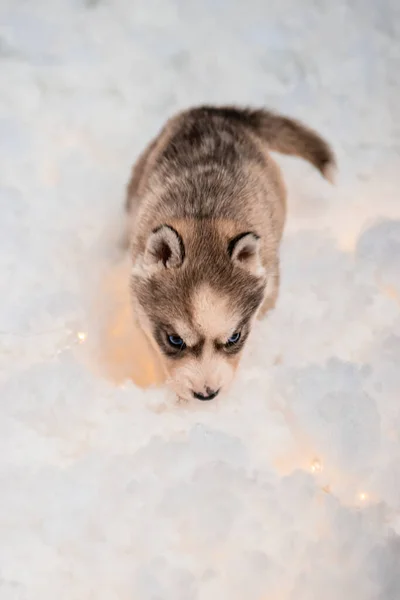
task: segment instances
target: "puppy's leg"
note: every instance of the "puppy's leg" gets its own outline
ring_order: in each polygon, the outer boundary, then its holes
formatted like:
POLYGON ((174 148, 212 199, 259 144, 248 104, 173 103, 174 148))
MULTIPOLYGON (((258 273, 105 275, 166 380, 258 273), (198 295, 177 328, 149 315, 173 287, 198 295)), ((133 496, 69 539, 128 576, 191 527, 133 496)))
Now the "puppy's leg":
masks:
POLYGON ((271 309, 275 308, 276 303, 279 293, 279 285, 280 281, 279 266, 278 260, 272 274, 270 274, 267 283, 264 300, 259 310, 257 317, 260 320, 264 318, 271 309))

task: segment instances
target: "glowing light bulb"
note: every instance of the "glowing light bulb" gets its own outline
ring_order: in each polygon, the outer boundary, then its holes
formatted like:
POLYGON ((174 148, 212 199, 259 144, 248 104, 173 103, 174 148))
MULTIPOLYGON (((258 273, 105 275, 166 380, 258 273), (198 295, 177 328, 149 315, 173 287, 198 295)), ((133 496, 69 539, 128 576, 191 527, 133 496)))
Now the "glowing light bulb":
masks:
POLYGON ((319 459, 314 459, 310 466, 310 469, 312 473, 318 473, 322 471, 322 465, 319 459))
POLYGON ((88 335, 84 332, 78 332, 77 335, 77 337, 80 343, 82 343, 86 340, 87 336, 88 335))

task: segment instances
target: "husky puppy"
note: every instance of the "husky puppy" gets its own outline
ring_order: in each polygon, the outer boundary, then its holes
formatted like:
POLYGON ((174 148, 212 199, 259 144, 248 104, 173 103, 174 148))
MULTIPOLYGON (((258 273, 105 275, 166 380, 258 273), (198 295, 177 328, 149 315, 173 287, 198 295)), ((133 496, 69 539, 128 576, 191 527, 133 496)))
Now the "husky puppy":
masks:
POLYGON ((211 400, 229 386, 255 319, 262 316, 275 305, 279 286, 279 247, 285 220, 286 193, 279 168, 270 155, 269 150, 302 157, 310 162, 329 180, 332 176, 335 164, 334 156, 328 144, 316 133, 299 122, 265 110, 205 106, 182 112, 170 120, 137 160, 127 191, 128 233, 132 261, 131 294, 135 317, 162 359, 168 382, 178 396, 185 399, 211 400))

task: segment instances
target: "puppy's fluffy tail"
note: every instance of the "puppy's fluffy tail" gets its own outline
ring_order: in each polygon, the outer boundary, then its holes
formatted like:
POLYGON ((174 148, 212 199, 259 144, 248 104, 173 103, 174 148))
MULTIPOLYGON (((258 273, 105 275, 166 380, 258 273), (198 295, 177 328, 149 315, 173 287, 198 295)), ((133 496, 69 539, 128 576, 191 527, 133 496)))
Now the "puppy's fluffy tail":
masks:
POLYGON ((240 123, 248 128, 267 144, 270 149, 285 154, 298 156, 308 161, 316 167, 326 179, 332 182, 336 171, 336 163, 334 154, 327 142, 314 131, 296 120, 262 109, 243 109, 232 107, 223 107, 214 109, 203 107, 207 110, 215 110, 222 116, 230 120, 240 123))

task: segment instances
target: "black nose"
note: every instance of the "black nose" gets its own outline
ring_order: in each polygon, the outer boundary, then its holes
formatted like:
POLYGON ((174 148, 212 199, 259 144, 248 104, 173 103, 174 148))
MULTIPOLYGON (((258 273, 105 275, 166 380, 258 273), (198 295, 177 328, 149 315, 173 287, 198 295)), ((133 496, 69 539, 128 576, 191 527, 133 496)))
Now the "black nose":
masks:
POLYGON ((193 396, 197 399, 204 401, 208 401, 211 400, 217 396, 220 390, 211 390, 213 389, 207 387, 206 389, 206 393, 205 394, 201 393, 193 392, 193 396))

